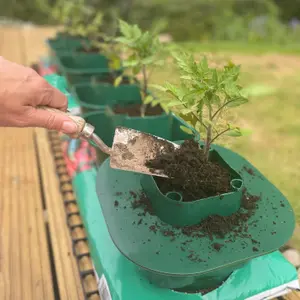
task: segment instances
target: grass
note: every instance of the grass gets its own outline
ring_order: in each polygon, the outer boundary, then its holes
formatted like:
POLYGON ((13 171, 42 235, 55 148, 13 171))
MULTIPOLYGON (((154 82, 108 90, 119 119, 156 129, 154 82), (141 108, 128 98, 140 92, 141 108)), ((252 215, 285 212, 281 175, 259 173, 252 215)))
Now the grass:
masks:
POLYGON ((223 42, 214 41, 216 42, 185 42, 178 45, 195 52, 204 51, 208 51, 212 53, 218 53, 223 52, 232 53, 257 54, 279 53, 282 54, 300 54, 300 44, 294 44, 278 45, 278 43, 273 45, 269 43, 248 43, 234 42, 230 41, 226 42, 222 41, 223 42))
MULTIPOLYGON (((250 102, 241 110, 237 111, 238 116, 237 123, 254 131, 250 137, 230 138, 225 141, 226 146, 241 154, 255 166, 274 184, 278 187, 291 203, 294 209, 298 222, 300 221, 300 157, 299 153, 300 143, 300 56, 277 54, 252 55, 243 53, 239 54, 230 54, 237 53, 235 48, 232 52, 226 51, 208 55, 212 63, 219 64, 229 59, 243 66, 241 80, 243 86, 260 85, 268 87, 267 93, 263 95, 257 95, 250 98, 250 102)), ((174 82, 178 81, 176 70, 170 61, 164 68, 156 71, 153 75, 153 82, 161 84, 166 81, 174 82)), ((200 57, 203 44, 192 46, 195 55, 200 57)), ((300 248, 300 237, 296 245, 300 248)), ((206 47, 205 52, 209 52, 206 47)))

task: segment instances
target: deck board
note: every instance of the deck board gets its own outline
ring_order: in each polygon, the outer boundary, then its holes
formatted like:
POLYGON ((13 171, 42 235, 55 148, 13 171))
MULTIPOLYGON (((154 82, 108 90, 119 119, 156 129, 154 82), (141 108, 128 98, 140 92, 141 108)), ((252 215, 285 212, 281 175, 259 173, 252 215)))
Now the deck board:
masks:
POLYGON ((40 161, 40 167, 42 180, 44 188, 44 197, 48 213, 48 219, 54 256, 55 268, 57 276, 59 288, 60 298, 64 300, 72 300, 83 299, 83 292, 75 258, 72 254, 72 246, 70 234, 66 222, 65 210, 62 195, 59 186, 59 181, 56 175, 55 163, 51 151, 47 135, 47 131, 43 129, 36 129, 38 154, 40 161))
POLYGON ((23 129, 1 128, 0 165, 1 172, 0 179, 1 188, 0 189, 0 227, 1 231, 0 238, 0 299, 6 300, 17 299, 27 300, 40 299, 54 299, 49 253, 47 247, 47 240, 43 217, 43 209, 41 199, 40 185, 34 141, 34 129, 23 129))
POLYGON ((295 291, 293 292, 292 292, 288 294, 283 298, 286 300, 300 300, 300 293, 295 291))

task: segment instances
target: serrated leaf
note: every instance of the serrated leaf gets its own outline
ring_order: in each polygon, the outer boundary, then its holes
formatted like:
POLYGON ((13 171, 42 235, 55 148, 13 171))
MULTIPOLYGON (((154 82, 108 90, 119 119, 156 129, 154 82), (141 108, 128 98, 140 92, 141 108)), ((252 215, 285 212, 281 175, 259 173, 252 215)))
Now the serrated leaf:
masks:
POLYGON ((167 105, 167 107, 174 107, 183 105, 185 103, 183 103, 179 101, 175 101, 177 100, 169 102, 165 105, 167 105))

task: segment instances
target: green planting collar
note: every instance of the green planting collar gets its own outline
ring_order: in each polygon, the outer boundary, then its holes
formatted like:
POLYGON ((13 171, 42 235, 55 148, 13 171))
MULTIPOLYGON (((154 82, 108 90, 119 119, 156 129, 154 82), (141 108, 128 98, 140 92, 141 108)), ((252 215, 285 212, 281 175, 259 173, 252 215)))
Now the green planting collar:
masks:
POLYGON ((153 177, 145 175, 141 175, 141 185, 152 206, 155 213, 162 221, 175 226, 182 226, 198 224, 202 220, 212 215, 228 216, 238 211, 240 208, 242 196, 243 181, 240 175, 232 169, 230 167, 214 149, 210 154, 211 160, 223 165, 231 174, 231 192, 217 196, 198 200, 191 202, 182 202, 182 195, 176 191, 168 191, 165 195, 161 193, 153 177))
POLYGON ((163 221, 157 216, 148 213, 147 206, 135 206, 145 200, 144 191, 141 182, 142 175, 118 170, 111 169, 107 159, 99 168, 97 178, 97 193, 111 238, 121 253, 141 269, 153 283, 162 287, 175 289, 183 291, 187 290, 212 287, 222 282, 236 269, 240 267, 253 258, 275 251, 289 240, 294 230, 295 220, 293 211, 289 203, 279 190, 270 183, 263 175, 241 156, 225 148, 213 145, 213 149, 217 151, 224 161, 242 178, 245 188, 249 194, 259 196, 260 200, 256 203, 257 207, 254 213, 243 225, 241 232, 232 232, 221 238, 217 238, 207 235, 187 236, 181 228, 170 225, 163 221))

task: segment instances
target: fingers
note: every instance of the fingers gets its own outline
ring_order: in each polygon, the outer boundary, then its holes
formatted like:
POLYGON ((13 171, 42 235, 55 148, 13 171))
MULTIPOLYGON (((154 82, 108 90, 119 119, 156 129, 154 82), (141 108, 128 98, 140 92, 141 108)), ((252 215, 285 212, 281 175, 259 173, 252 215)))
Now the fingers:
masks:
POLYGON ((33 127, 40 127, 45 128, 51 130, 55 130, 68 134, 76 133, 77 131, 77 126, 75 122, 66 115, 59 113, 52 112, 41 109, 33 108, 33 106, 27 114, 31 116, 28 119, 28 126, 33 127))
POLYGON ((57 89, 53 87, 45 80, 41 77, 39 77, 41 76, 37 77, 34 84, 36 85, 35 87, 37 91, 36 97, 35 98, 36 102, 36 106, 41 105, 59 109, 63 111, 67 110, 68 103, 67 98, 64 94, 57 89))

